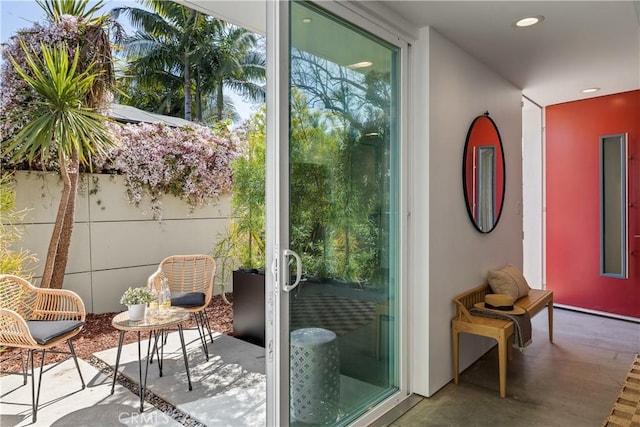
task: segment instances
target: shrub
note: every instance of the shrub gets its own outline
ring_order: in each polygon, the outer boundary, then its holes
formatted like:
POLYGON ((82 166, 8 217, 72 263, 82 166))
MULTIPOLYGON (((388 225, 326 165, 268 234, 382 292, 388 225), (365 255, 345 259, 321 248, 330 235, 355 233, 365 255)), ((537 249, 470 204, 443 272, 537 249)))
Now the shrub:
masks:
POLYGON ((20 276, 30 280, 29 271, 34 267, 30 264, 37 262, 37 258, 26 249, 12 250, 13 245, 21 240, 23 231, 22 227, 18 225, 24 218, 28 211, 26 209, 19 211, 15 209, 15 190, 13 186, 13 178, 11 174, 3 173, 0 178, 0 273, 5 274, 12 274, 20 276))

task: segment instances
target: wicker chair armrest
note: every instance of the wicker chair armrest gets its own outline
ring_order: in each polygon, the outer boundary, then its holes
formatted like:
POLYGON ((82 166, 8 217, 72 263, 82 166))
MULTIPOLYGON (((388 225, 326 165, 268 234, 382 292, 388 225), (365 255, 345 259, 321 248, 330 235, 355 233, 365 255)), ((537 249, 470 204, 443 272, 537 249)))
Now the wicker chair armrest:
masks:
POLYGON ((29 329, 25 320, 15 311, 8 309, 0 309, 0 346, 17 347, 28 347, 38 345, 31 336, 29 329))
POLYGON ((62 289, 36 288, 35 291, 37 295, 33 315, 33 319, 44 320, 77 320, 84 321, 86 316, 86 312, 84 304, 81 298, 74 292, 62 289))
POLYGON ((36 288, 30 282, 22 277, 14 275, 8 274, 2 274, 1 276, 0 274, 0 279, 8 279, 14 282, 19 284, 23 287, 28 288, 36 288))

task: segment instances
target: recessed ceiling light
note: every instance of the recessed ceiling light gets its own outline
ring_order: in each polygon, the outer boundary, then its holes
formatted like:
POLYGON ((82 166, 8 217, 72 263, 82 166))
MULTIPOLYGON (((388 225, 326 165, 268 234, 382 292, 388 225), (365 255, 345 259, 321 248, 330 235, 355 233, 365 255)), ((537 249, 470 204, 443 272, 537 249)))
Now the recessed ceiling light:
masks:
POLYGON ((583 93, 592 93, 596 92, 600 90, 600 88, 594 87, 590 88, 586 88, 581 91, 583 93))
POLYGON ((303 18, 302 21, 303 23, 307 24, 312 22, 312 19, 310 18, 303 18))
POLYGON ((368 61, 364 61, 360 62, 348 65, 347 67, 351 69, 357 69, 370 67, 373 65, 372 62, 368 61))
POLYGON ((545 16, 539 15, 535 16, 530 16, 521 18, 515 21, 513 25, 517 27, 529 27, 539 23, 543 21, 545 16))

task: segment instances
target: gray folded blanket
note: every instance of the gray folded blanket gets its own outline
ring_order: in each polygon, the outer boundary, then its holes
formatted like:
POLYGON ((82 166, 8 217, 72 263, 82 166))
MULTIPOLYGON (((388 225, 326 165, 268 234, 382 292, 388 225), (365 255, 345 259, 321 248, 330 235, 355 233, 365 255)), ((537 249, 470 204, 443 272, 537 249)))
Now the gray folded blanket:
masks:
POLYGON ((510 320, 514 322, 515 328, 515 337, 513 347, 521 351, 523 351, 525 347, 532 343, 532 330, 530 316, 528 312, 518 315, 501 313, 491 310, 473 307, 469 310, 471 314, 485 317, 510 320))

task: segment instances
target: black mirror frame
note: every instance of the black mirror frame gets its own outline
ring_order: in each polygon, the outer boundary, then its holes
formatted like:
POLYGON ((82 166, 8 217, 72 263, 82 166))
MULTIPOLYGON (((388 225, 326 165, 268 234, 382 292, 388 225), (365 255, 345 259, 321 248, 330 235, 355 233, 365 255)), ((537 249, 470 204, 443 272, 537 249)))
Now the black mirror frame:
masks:
POLYGON ((506 166, 504 149, 500 133, 496 124, 490 116, 488 111, 481 115, 476 117, 471 124, 467 133, 463 154, 462 175, 464 199, 468 215, 475 229, 481 233, 486 234, 492 232, 496 227, 501 217, 504 205, 504 201, 506 190, 506 166), (488 119, 492 125, 498 138, 498 143, 501 155, 501 164, 503 172, 503 187, 499 205, 498 213, 492 226, 489 230, 482 230, 477 223, 474 217, 468 196, 468 192, 466 175, 467 165, 467 158, 469 142, 474 126, 478 120, 483 118, 488 119))

